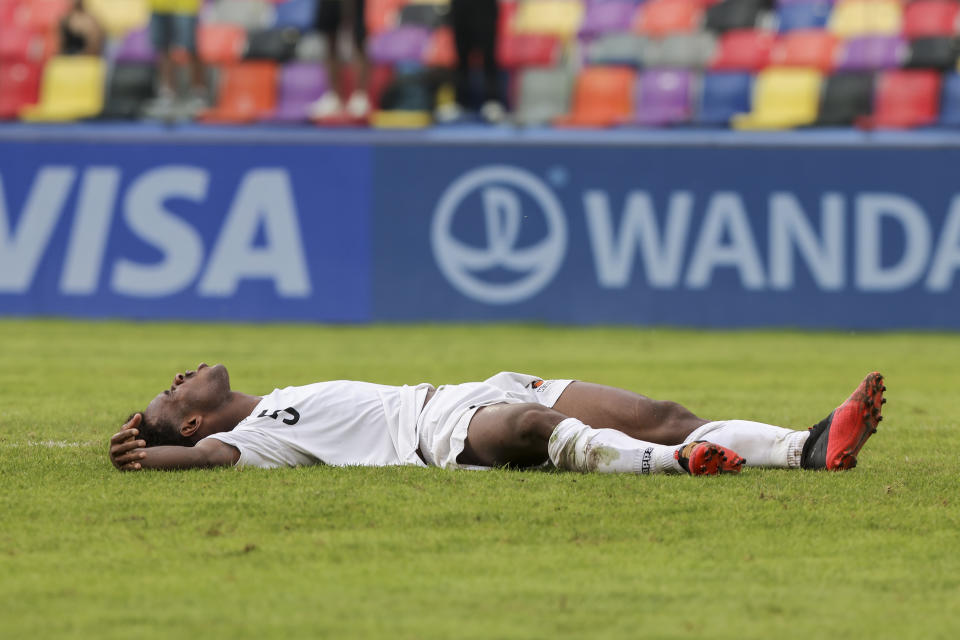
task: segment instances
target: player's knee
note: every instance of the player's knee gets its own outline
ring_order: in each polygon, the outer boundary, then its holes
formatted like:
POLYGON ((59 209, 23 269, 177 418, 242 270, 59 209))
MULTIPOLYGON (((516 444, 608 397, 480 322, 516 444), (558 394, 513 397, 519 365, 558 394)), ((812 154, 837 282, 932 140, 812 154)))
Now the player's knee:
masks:
POLYGON ((513 426, 514 436, 519 442, 530 443, 546 442, 555 428, 566 416, 552 409, 536 404, 527 404, 519 412, 513 426))

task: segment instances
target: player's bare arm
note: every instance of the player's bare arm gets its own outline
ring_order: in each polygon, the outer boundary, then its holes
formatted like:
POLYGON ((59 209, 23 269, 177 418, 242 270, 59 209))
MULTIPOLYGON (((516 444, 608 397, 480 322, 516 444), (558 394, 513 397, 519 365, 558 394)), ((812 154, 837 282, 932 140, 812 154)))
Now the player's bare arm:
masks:
POLYGON ((122 471, 135 471, 143 469, 170 470, 217 467, 234 465, 239 458, 239 450, 225 443, 210 439, 200 441, 194 446, 159 446, 147 448, 145 440, 137 439, 139 432, 138 427, 142 420, 142 414, 136 413, 110 441, 110 459, 115 468, 122 471))

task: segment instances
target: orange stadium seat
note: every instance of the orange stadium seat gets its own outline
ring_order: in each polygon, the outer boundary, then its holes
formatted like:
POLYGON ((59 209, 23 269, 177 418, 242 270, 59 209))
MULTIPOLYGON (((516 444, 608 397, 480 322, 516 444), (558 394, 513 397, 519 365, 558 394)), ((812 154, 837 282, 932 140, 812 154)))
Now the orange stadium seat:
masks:
POLYGON ((901 129, 932 125, 938 119, 942 77, 940 73, 930 70, 894 70, 880 74, 877 81, 877 88, 873 115, 859 120, 857 124, 863 128, 890 128, 901 129))
POLYGON ((372 36, 397 26, 399 19, 399 13, 402 6, 406 4, 408 0, 366 0, 365 11, 365 23, 368 31, 372 36))
POLYGON ((23 108, 36 103, 39 97, 40 75, 40 66, 21 62, 0 66, 0 120, 16 119, 23 108))
POLYGON ((623 124, 633 112, 634 106, 633 101, 636 78, 636 72, 632 69, 621 67, 588 67, 581 72, 575 82, 571 113, 554 121, 555 125, 561 127, 608 127, 623 124))
POLYGON ((455 66, 457 62, 457 58, 452 30, 448 27, 442 27, 433 31, 423 53, 422 61, 424 65, 432 67, 450 68, 455 66))
POLYGON ((780 37, 775 44, 771 53, 770 64, 782 67, 811 67, 825 72, 833 69, 839 42, 834 35, 824 30, 795 30, 787 33, 780 37))
POLYGON ((197 45, 200 58, 207 64, 222 65, 232 64, 240 60, 244 53, 247 37, 247 31, 238 25, 218 24, 202 24, 198 30, 198 41, 197 45))
POLYGON ((276 109, 278 73, 277 65, 272 62, 258 61, 240 63, 226 67, 223 74, 219 101, 215 107, 200 114, 199 120, 210 123, 233 123, 237 124, 254 122, 276 109))
POLYGON ((513 69, 525 67, 533 67, 552 66, 556 65, 560 57, 561 43, 559 39, 552 35, 536 34, 512 34, 501 39, 498 43, 497 57, 500 65, 508 69, 513 69))
POLYGON ((957 33, 958 13, 960 13, 960 4, 954 1, 944 0, 917 0, 906 5, 903 20, 903 35, 908 38, 932 37, 941 36, 952 36, 957 33))
POLYGON ((775 36, 771 31, 748 29, 731 30, 722 35, 715 55, 709 66, 714 70, 732 70, 759 71, 768 65, 775 40, 775 36))
POLYGON ((703 6, 695 0, 649 0, 638 9, 634 23, 634 31, 643 35, 656 36, 662 36, 674 33, 687 33, 698 29, 702 21, 703 15, 703 6))

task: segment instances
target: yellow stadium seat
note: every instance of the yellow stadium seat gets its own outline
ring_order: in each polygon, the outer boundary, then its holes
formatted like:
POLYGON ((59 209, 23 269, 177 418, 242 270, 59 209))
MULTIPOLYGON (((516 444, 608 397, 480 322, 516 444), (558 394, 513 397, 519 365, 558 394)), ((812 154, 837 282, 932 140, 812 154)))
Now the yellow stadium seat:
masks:
POLYGON ((430 112, 424 111, 398 110, 380 110, 373 113, 370 120, 370 125, 375 128, 394 129, 417 129, 429 127, 432 123, 432 117, 430 112))
POLYGON ((841 38, 847 38, 865 35, 895 35, 900 33, 902 24, 903 12, 902 6, 899 0, 841 0, 835 6, 829 20, 829 30, 841 38))
POLYGON ((108 34, 112 37, 122 37, 131 31, 145 26, 149 19, 149 3, 145 0, 85 0, 85 6, 99 21, 108 34))
POLYGON ((549 34, 565 38, 572 38, 578 31, 582 21, 584 10, 584 4, 578 0, 527 0, 519 4, 514 20, 513 27, 514 32, 521 33, 549 34))
POLYGON ((21 120, 31 122, 63 122, 96 116, 102 111, 104 100, 105 64, 101 58, 90 56, 64 56, 50 59, 44 69, 42 83, 40 100, 38 104, 26 107, 20 113, 21 120))
POLYGON ((732 121, 733 127, 740 130, 770 130, 785 129, 812 124, 817 119, 821 87, 823 76, 818 70, 806 68, 769 68, 758 75, 753 92, 752 113, 736 115, 732 121))

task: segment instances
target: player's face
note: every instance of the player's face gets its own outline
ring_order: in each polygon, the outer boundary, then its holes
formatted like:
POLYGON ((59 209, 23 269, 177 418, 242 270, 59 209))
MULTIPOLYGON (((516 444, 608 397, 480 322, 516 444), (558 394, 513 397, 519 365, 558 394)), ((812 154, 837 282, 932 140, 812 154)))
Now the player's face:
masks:
POLYGON ((147 407, 146 412, 151 415, 164 416, 178 422, 185 416, 195 413, 203 413, 217 409, 230 394, 229 374, 225 366, 220 364, 211 367, 204 363, 200 363, 195 371, 189 370, 175 375, 169 388, 159 393, 147 407))

